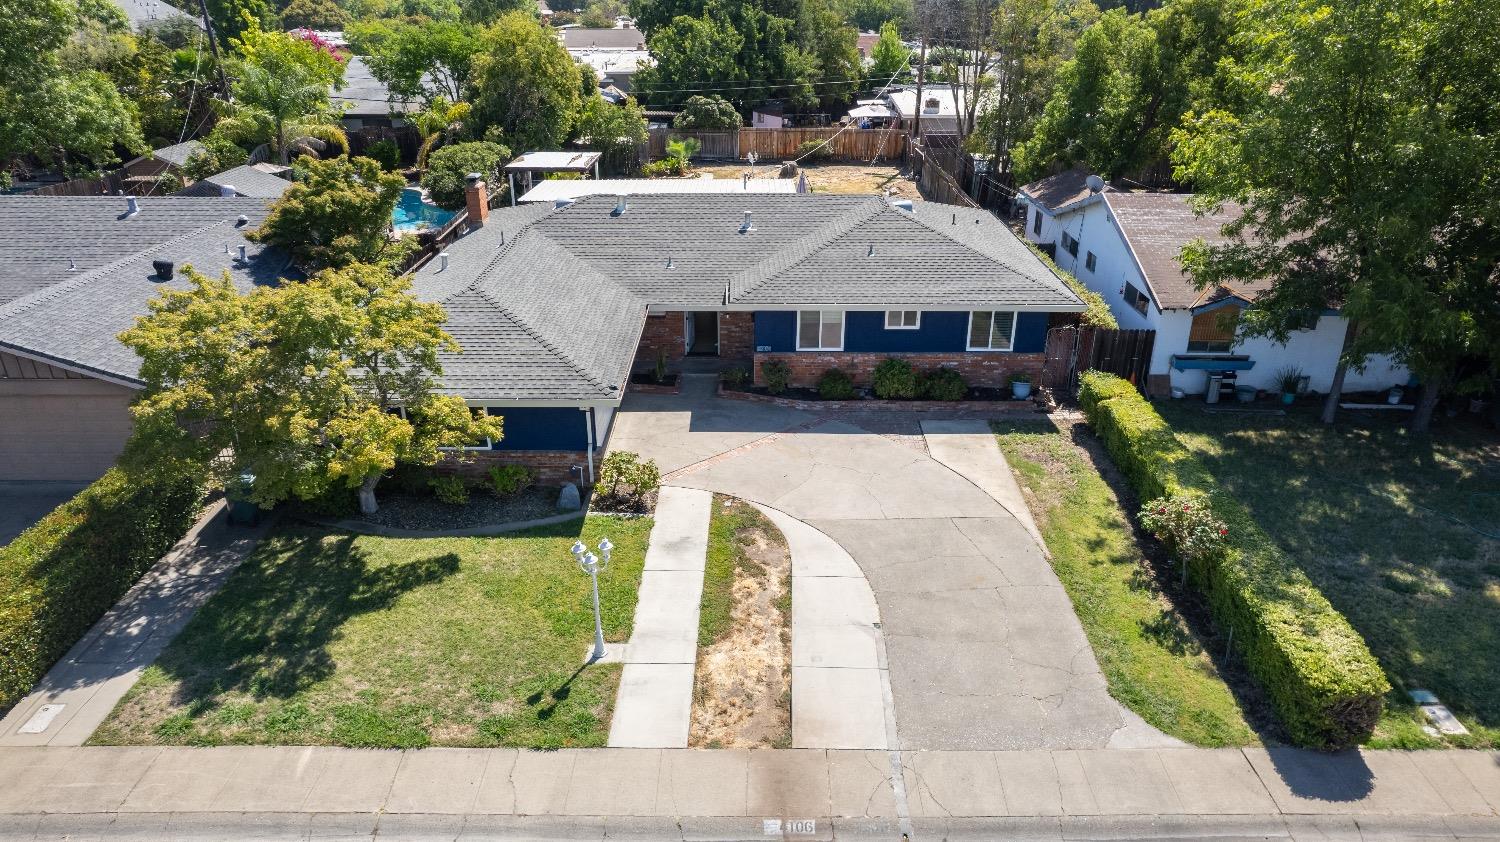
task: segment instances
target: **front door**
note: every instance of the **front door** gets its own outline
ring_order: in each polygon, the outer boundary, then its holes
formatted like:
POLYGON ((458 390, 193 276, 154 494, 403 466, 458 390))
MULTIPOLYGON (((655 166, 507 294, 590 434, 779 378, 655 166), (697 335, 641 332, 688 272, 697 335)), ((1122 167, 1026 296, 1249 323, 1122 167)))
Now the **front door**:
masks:
POLYGON ((688 320, 686 334, 688 341, 688 354, 713 356, 719 353, 719 313, 696 311, 685 314, 688 320))

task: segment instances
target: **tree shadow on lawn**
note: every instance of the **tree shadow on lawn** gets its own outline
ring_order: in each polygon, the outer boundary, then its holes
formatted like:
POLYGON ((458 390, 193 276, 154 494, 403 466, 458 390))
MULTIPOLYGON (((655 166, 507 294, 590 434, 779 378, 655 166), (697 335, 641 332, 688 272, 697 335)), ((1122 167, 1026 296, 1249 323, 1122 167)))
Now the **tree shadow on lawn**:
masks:
POLYGON ((273 535, 239 568, 218 596, 206 605, 156 664, 169 677, 180 681, 174 702, 201 710, 223 694, 242 691, 258 700, 289 697, 331 675, 337 667, 327 650, 346 621, 356 616, 388 608, 405 592, 448 578, 459 569, 459 557, 453 552, 372 568, 353 536, 292 528, 273 535))
POLYGON ((1232 493, 1366 639, 1398 691, 1419 688, 1435 691, 1452 709, 1490 727, 1500 726, 1500 542, 1480 533, 1500 534, 1500 439, 1474 425, 1450 421, 1430 437, 1413 436, 1391 420, 1345 413, 1336 426, 1323 426, 1310 411, 1296 411, 1284 418, 1209 415, 1190 407, 1167 405, 1162 414, 1224 488, 1232 493))

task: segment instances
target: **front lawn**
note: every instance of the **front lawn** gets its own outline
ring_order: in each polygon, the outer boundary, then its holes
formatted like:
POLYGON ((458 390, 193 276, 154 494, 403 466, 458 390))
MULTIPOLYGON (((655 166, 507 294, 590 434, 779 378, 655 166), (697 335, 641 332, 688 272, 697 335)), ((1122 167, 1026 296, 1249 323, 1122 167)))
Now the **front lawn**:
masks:
POLYGON ((1227 642, 1216 634, 1199 597, 1183 587, 1153 541, 1135 531, 1128 516, 1137 504, 1120 496, 1123 487, 1099 444, 1081 421, 1063 432, 1049 422, 993 421, 1004 456, 1017 474, 1052 557, 1052 565, 1072 602, 1105 675, 1112 696, 1161 731, 1199 746, 1240 746, 1259 742, 1252 720, 1264 731, 1273 728, 1266 701, 1240 664, 1222 658, 1227 642), (1108 483, 1100 471, 1117 479, 1108 483))
POLYGON ((579 534, 593 547, 606 533, 616 545, 613 566, 600 580, 607 638, 628 639, 651 520, 595 517, 499 538, 390 539, 299 527, 281 528, 264 542, 125 697, 92 739, 98 744, 311 744, 383 747, 454 746, 574 747, 605 744, 620 666, 582 666, 594 632, 588 582, 567 551, 579 534))
POLYGON ((1450 742, 1462 745, 1500 746, 1500 437, 1467 417, 1437 423, 1437 432, 1429 438, 1407 435, 1395 413, 1344 413, 1332 428, 1317 422, 1315 406, 1296 406, 1287 417, 1204 413, 1201 402, 1159 401, 1156 405, 1178 435, 1225 487, 1242 500, 1262 527, 1286 550, 1363 636, 1395 687, 1372 745, 1414 747, 1439 743, 1422 732, 1423 721, 1408 701, 1405 690, 1420 688, 1435 692, 1475 734, 1450 742))

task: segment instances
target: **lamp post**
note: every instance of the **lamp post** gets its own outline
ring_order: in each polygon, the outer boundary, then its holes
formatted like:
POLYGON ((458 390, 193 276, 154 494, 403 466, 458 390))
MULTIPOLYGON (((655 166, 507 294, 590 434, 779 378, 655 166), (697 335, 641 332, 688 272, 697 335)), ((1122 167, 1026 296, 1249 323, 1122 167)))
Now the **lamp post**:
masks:
POLYGON ((598 580, 599 573, 607 569, 610 563, 613 545, 607 537, 600 541, 598 548, 603 560, 589 551, 587 546, 580 540, 571 546, 571 551, 581 570, 591 577, 595 630, 594 646, 589 661, 593 662, 602 659, 605 655, 605 647, 602 626, 598 580))

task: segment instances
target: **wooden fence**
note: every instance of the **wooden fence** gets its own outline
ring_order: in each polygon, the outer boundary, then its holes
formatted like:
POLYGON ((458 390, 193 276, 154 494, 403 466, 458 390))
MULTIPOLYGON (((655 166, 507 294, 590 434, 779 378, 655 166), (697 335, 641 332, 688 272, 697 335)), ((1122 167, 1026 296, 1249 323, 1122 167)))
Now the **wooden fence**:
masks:
POLYGON ((959 184, 944 166, 945 160, 954 156, 936 154, 918 142, 910 146, 908 163, 916 175, 920 192, 925 200, 974 208, 981 207, 959 184))
POLYGON ((703 160, 743 160, 753 151, 758 161, 771 162, 791 160, 797 158, 799 146, 809 141, 828 141, 828 151, 831 158, 864 162, 903 160, 907 149, 907 134, 902 130, 846 129, 811 127, 771 129, 742 128, 737 131, 713 132, 683 131, 662 128, 650 130, 648 143, 642 153, 644 161, 665 158, 667 141, 672 138, 693 138, 699 140, 700 148, 695 158, 703 160))
POLYGON ((1155 330, 1117 330, 1079 327, 1075 325, 1053 328, 1047 334, 1043 375, 1043 384, 1071 395, 1076 388, 1078 373, 1093 369, 1118 375, 1145 392, 1155 337, 1155 330))

